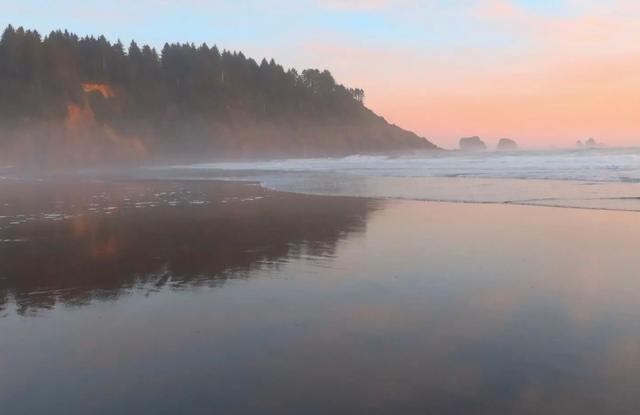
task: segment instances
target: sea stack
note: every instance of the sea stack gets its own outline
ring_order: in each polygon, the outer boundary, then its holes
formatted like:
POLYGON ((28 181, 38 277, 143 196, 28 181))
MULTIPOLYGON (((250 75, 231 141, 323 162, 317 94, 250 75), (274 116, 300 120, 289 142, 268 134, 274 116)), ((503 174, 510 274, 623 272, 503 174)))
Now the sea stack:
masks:
POLYGON ((462 137, 459 141, 460 150, 465 151, 486 151, 487 147, 485 143, 477 136, 473 136, 471 137, 462 137))
POLYGON ((500 151, 514 151, 518 149, 518 145, 516 141, 508 138, 504 138, 500 139, 497 146, 497 150, 500 151))
POLYGON ((590 138, 585 142, 584 147, 589 148, 594 148, 601 147, 601 144, 597 142, 594 138, 590 138))

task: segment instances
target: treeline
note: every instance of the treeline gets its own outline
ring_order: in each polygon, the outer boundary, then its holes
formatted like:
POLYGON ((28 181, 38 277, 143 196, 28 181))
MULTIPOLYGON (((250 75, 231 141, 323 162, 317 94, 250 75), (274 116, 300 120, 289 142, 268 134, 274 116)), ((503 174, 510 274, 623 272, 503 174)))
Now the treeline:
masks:
MULTIPOLYGON (((107 126, 120 137, 140 136, 152 154, 197 153, 258 156, 278 145, 300 145, 304 150, 282 149, 283 154, 343 153, 428 146, 426 140, 387 124, 364 106, 364 91, 345 87, 336 82, 330 72, 308 69, 300 73, 264 59, 259 63, 239 52, 221 51, 215 46, 187 44, 165 44, 160 53, 148 45, 140 46, 133 41, 127 48, 120 42, 111 43, 104 37, 80 37, 66 31, 55 31, 43 37, 36 31, 7 26, 0 41, 0 121, 3 126, 0 145, 20 139, 19 135, 38 123, 61 124, 70 117, 70 106, 81 109, 94 127, 107 126), (374 126, 385 130, 374 134, 374 126)), ((39 133, 37 140, 52 141, 45 134, 39 133)), ((62 138, 56 137, 55 143, 61 145, 62 138)))

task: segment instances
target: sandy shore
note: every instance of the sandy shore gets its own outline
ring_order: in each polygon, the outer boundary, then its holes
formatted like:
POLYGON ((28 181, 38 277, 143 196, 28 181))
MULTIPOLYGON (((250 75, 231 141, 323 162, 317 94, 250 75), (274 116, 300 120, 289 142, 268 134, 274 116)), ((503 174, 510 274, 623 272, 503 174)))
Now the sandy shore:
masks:
POLYGON ((638 213, 505 205, 459 204, 296 195, 265 190, 257 186, 219 182, 109 182, 1 183, 0 219, 0 372, 12 375, 0 377, 0 405, 11 413, 155 413, 320 414, 387 413, 632 414, 638 409, 640 381, 640 256, 640 222, 638 213))

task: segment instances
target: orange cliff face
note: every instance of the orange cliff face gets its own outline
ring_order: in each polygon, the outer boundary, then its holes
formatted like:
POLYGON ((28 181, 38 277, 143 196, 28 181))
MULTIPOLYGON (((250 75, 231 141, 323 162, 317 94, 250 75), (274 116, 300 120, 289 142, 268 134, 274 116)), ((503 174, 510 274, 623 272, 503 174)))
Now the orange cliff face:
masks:
POLYGON ((95 120, 95 116, 93 111, 89 105, 85 102, 83 106, 79 106, 74 104, 69 104, 67 107, 67 115, 66 124, 68 128, 72 130, 76 130, 80 128, 89 126, 93 124, 95 120))
MULTIPOLYGON (((86 95, 81 105, 69 104, 67 108, 67 117, 65 121, 65 126, 68 132, 67 136, 69 147, 69 153, 74 154, 73 159, 97 160, 104 158, 114 157, 118 159, 131 160, 143 160, 149 156, 147 148, 143 140, 135 136, 124 135, 108 125, 98 121, 86 95), (106 150, 109 155, 105 154, 106 150)), ((97 91, 108 100, 118 97, 113 88, 107 84, 85 83, 81 85, 85 94, 97 91)))
POLYGON ((107 84, 91 83, 82 83, 82 88, 85 93, 88 93, 96 91, 101 93, 104 98, 107 99, 116 97, 116 93, 111 86, 107 84))
MULTIPOLYGON (((89 126, 95 122, 95 115, 89 104, 86 96, 85 95, 83 105, 69 104, 67 107, 67 119, 66 121, 67 127, 73 130, 83 127, 89 126)), ((115 92, 111 86, 107 84, 93 83, 84 83, 80 85, 86 94, 97 91, 106 99, 116 98, 115 92)))

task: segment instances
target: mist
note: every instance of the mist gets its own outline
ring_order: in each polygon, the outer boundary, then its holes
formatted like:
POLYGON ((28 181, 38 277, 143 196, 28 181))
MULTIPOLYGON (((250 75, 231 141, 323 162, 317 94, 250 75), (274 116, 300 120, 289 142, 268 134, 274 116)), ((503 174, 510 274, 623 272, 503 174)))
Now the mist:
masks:
POLYGON ((66 31, 55 31, 43 37, 36 31, 7 26, 0 42, 0 147, 2 163, 48 166, 118 163, 179 162, 233 158, 253 158, 335 156, 363 153, 401 152, 417 149, 437 149, 429 141, 389 123, 366 107, 364 90, 339 85, 328 70, 306 69, 299 73, 294 69, 285 69, 272 60, 258 63, 241 52, 221 51, 215 46, 186 44, 166 44, 159 52, 147 45, 139 46, 133 41, 127 49, 120 42, 112 43, 103 37, 80 37, 66 31))

